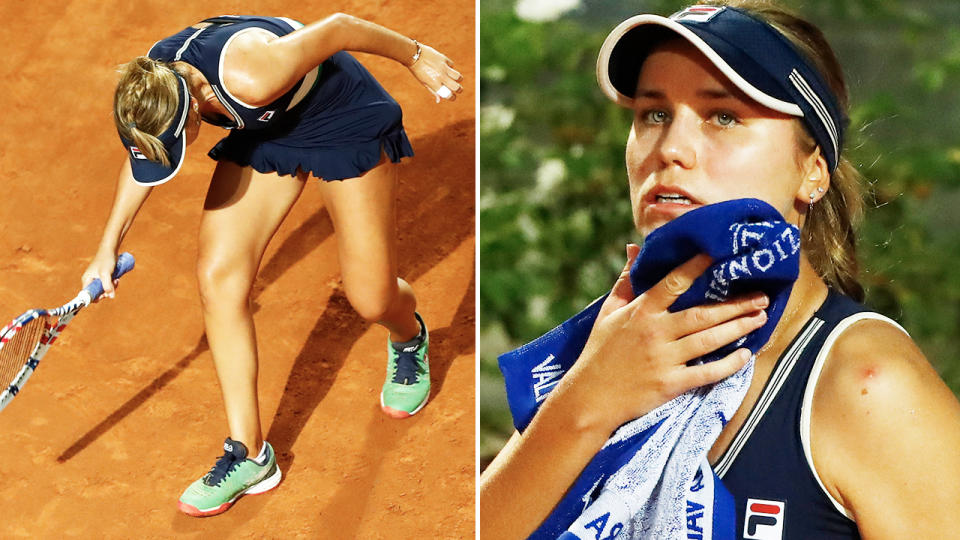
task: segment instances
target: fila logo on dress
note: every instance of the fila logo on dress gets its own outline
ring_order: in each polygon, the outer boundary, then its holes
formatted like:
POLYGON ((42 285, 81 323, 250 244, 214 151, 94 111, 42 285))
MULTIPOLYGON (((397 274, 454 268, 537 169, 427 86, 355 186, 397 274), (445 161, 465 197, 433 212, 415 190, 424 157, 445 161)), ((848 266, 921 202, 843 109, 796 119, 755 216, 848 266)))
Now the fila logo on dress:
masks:
POLYGON ((271 110, 266 112, 257 119, 260 121, 265 122, 269 122, 272 117, 274 116, 275 110, 271 110))
POLYGON ((747 499, 743 539, 754 540, 781 540, 783 536, 783 524, 785 517, 785 501, 754 499, 747 499))
POLYGON ((134 146, 130 146, 129 148, 134 159, 147 159, 146 156, 141 153, 138 147, 134 146))

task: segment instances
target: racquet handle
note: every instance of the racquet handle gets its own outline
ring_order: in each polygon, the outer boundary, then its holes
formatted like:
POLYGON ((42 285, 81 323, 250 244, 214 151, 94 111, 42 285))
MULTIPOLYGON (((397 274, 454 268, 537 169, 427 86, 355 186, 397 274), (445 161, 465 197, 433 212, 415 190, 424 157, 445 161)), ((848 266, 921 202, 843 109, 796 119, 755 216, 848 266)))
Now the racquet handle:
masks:
MULTIPOLYGON (((112 275, 112 279, 116 280, 134 268, 135 264, 134 257, 128 252, 124 252, 118 256, 115 269, 112 275)), ((103 287, 100 279, 95 279, 83 289, 90 295, 91 301, 96 299, 103 294, 103 287)))

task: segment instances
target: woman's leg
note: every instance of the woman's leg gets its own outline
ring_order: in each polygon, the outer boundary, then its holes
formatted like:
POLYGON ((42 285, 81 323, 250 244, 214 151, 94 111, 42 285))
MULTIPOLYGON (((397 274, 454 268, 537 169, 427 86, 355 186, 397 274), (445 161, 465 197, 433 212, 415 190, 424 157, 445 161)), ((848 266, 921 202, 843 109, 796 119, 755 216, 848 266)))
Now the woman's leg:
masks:
POLYGON ((428 338, 415 313, 416 299, 410 285, 398 276, 397 264, 395 207, 397 174, 396 166, 385 160, 361 177, 342 181, 322 182, 320 188, 335 228, 345 293, 355 310, 368 321, 377 323, 389 329, 391 344, 388 348, 388 375, 381 394, 381 407, 391 417, 404 418, 416 413, 425 404, 429 394, 428 338))
POLYGON ((392 340, 398 343, 415 338, 421 329, 414 315, 416 300, 411 286, 398 277, 396 245, 396 223, 395 208, 397 171, 395 165, 385 160, 361 177, 347 180, 321 182, 321 192, 336 232, 338 252, 345 292, 354 309, 366 320, 380 324, 390 331, 392 340))
POLYGON ((262 442, 257 392, 258 360, 254 325, 249 303, 249 294, 267 244, 302 191, 306 175, 299 178, 259 173, 251 168, 224 161, 218 163, 205 201, 199 241, 198 278, 207 339, 212 353, 222 393, 231 439, 242 442, 253 457, 259 452, 262 442))

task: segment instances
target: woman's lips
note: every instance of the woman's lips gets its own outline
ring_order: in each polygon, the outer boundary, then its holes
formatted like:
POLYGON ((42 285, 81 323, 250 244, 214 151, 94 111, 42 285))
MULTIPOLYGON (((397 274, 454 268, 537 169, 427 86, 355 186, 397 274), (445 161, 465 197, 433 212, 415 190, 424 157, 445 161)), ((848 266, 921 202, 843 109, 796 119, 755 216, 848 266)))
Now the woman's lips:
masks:
POLYGON ((662 192, 657 194, 653 194, 645 203, 644 212, 652 216, 660 216, 671 218, 678 216, 702 205, 697 202, 684 193, 670 193, 662 192))
POLYGON ((650 218, 655 218, 662 217, 672 219, 701 206, 700 204, 668 202, 647 203, 643 212, 650 218))

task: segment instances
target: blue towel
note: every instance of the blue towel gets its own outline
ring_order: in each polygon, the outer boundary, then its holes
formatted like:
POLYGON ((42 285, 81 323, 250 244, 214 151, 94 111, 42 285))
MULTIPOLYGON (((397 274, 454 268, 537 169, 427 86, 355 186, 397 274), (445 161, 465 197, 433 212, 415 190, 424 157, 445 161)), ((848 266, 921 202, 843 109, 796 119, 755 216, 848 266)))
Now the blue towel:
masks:
MULTIPOLYGON (((753 366, 752 360, 738 373, 714 385, 695 389, 620 427, 585 468, 570 489, 531 538, 733 538, 735 531, 733 499, 710 468, 705 456, 728 419, 736 412, 751 381, 753 366)), ((635 294, 642 294, 676 267, 700 252, 712 256, 712 265, 670 308, 673 312, 744 293, 761 290, 769 296, 768 323, 743 338, 695 361, 713 361, 742 346, 756 353, 766 343, 779 320, 799 270, 799 231, 769 205, 756 199, 742 199, 700 207, 681 216, 650 233, 629 273, 635 294)), ((509 405, 518 431, 524 431, 542 402, 581 353, 603 301, 604 296, 567 321, 536 340, 498 358, 505 379, 509 405)))

